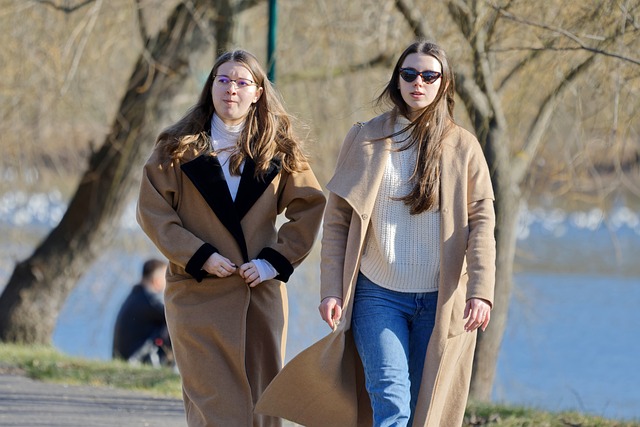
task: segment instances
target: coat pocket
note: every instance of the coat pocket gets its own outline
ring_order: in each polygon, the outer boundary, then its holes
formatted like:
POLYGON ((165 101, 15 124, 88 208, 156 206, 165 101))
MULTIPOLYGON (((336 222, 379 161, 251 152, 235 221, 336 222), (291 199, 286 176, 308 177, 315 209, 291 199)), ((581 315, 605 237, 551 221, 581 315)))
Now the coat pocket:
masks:
POLYGON ((464 312, 466 304, 466 292, 468 276, 465 272, 461 277, 457 288, 452 297, 453 299, 453 303, 449 328, 448 333, 449 338, 457 336, 465 332, 464 327, 466 321, 464 317, 464 312))

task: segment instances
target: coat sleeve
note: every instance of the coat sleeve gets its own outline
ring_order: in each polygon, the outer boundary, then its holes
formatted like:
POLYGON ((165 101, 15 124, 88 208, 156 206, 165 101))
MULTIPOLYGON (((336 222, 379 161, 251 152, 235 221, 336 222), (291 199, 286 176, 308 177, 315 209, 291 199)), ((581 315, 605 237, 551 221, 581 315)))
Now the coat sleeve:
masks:
POLYGON ((269 247, 262 249, 257 257, 268 261, 278 272, 277 280, 287 282, 296 267, 309 255, 318 233, 326 201, 320 185, 311 169, 298 172, 286 174, 283 187, 278 200, 278 211, 283 212, 287 220, 278 230, 276 243, 269 247))
POLYGON ((347 244, 353 210, 346 200, 333 193, 330 193, 324 218, 321 251, 321 300, 330 296, 344 299, 343 290, 343 278, 347 244))
MULTIPOLYGON (((346 200, 334 193, 330 193, 324 218, 323 223, 321 258, 321 300, 328 297, 335 297, 344 299, 343 290, 343 277, 347 244, 353 209, 346 200)), ((362 127, 363 123, 357 123, 351 127, 344 140, 336 162, 336 170, 332 180, 336 180, 336 176, 342 168, 349 167, 345 162, 362 127)))
POLYGON ((169 261, 183 268, 197 280, 201 281, 206 274, 202 267, 211 254, 217 251, 212 245, 203 241, 184 227, 182 221, 177 212, 180 201, 180 191, 182 176, 180 168, 175 165, 166 166, 162 164, 160 151, 156 148, 144 167, 141 181, 136 214, 137 220, 143 230, 151 240, 169 261))
POLYGON ((494 233, 495 225, 494 196, 488 166, 478 142, 474 139, 468 164, 467 205, 469 232, 466 256, 468 278, 467 293, 467 300, 471 298, 477 298, 486 299, 492 306, 494 297, 496 248, 494 233))
POLYGON ((495 217, 492 199, 485 199, 480 201, 473 202, 468 206, 469 224, 469 236, 466 256, 468 277, 467 294, 467 300, 471 298, 479 298, 487 300, 493 307, 495 276, 496 269, 495 264, 496 255, 494 233, 495 217))

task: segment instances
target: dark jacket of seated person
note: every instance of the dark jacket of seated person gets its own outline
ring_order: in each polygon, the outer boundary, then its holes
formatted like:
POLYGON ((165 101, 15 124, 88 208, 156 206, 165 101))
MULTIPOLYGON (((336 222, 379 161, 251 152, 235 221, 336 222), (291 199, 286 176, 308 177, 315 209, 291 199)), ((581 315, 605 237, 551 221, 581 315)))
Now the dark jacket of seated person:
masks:
POLYGON ((141 282, 135 285, 119 310, 115 325, 113 341, 112 357, 127 360, 140 357, 138 361, 143 362, 148 362, 145 358, 148 352, 144 350, 144 345, 170 346, 165 317, 163 297, 163 292, 166 285, 166 263, 158 260, 148 260, 143 267, 143 273, 141 282))

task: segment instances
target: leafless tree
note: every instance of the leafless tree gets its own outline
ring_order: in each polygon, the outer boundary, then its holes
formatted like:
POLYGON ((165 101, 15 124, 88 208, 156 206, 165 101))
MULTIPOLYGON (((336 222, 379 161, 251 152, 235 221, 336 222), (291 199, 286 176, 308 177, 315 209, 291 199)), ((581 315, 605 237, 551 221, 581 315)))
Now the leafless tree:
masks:
MULTIPOLYGON (((479 337, 472 388, 473 398, 489 399, 511 293, 516 243, 515 229, 521 205, 533 186, 552 188, 558 194, 581 187, 587 193, 607 172, 618 175, 623 186, 640 195, 638 183, 624 174, 638 166, 638 149, 627 141, 638 141, 639 87, 639 0, 586 0, 569 4, 560 0, 539 3, 522 0, 447 0, 428 2, 413 0, 360 0, 346 2, 280 2, 278 53, 278 85, 288 104, 313 126, 310 135, 321 143, 312 145, 314 167, 321 181, 326 181, 333 169, 338 147, 350 124, 371 115, 367 104, 388 79, 389 69, 402 48, 414 37, 433 38, 444 46, 455 63, 457 91, 468 123, 476 132, 492 170, 496 196, 498 257, 496 298, 491 327, 479 337), (597 156, 591 134, 605 141, 597 156), (563 145, 553 140, 572 141, 563 145)), ((111 241, 110 227, 118 215, 144 154, 148 152, 158 128, 148 131, 151 116, 159 116, 187 78, 189 56, 208 48, 220 50, 257 43, 249 29, 266 25, 258 0, 172 1, 177 5, 155 26, 142 15, 148 8, 169 3, 159 0, 136 0, 141 53, 130 55, 134 68, 121 91, 107 75, 125 61, 120 58, 104 68, 104 76, 94 76, 105 90, 94 96, 113 106, 107 139, 94 152, 64 218, 28 259, 18 264, 0 299, 0 340, 47 343, 63 302, 89 264, 111 241)), ((10 3, 11 7, 37 10, 43 30, 51 33, 48 13, 64 14, 72 31, 51 36, 65 41, 60 52, 49 53, 32 28, 12 27, 0 58, 5 64, 24 51, 8 79, 1 80, 2 94, 13 94, 2 110, 1 130, 7 122, 20 129, 18 141, 26 139, 67 145, 64 116, 78 114, 79 109, 59 101, 68 95, 89 97, 94 78, 85 78, 87 64, 106 61, 102 52, 92 51, 84 41, 103 21, 95 16, 116 2, 36 0, 10 3), (41 123, 57 113, 61 118, 43 134, 41 123), (35 88, 31 105, 18 92, 29 87, 35 88), (89 79, 82 95, 74 83, 89 79)), ((33 164, 41 144, 3 144, 3 149, 15 163, 33 164), (26 146, 34 147, 30 159, 19 160, 26 146)), ((0 20, 8 9, 1 7, 0 20)), ((115 28, 121 21, 108 23, 115 28)))
MULTIPOLYGON (((637 2, 601 2, 594 8, 592 4, 570 9, 572 14, 560 13, 561 4, 547 5, 547 16, 541 15, 539 6, 518 1, 453 0, 445 2, 451 19, 460 36, 457 40, 465 44, 458 60, 464 65, 456 70, 456 88, 484 151, 491 170, 495 193, 497 258, 495 305, 492 315, 491 327, 479 335, 476 351, 470 397, 480 400, 490 400, 498 355, 506 325, 512 282, 516 242, 516 227, 523 197, 522 188, 534 162, 545 141, 545 136, 561 98, 604 58, 612 58, 627 64, 640 65, 637 50, 638 23, 632 12, 638 10, 637 2), (528 98, 527 122, 516 122, 513 112, 516 108, 505 99, 505 90, 515 82, 525 82, 535 86, 536 95, 528 98), (544 78, 535 78, 534 68, 542 71, 544 78)), ((409 0, 397 0, 396 5, 406 18, 417 37, 429 37, 424 24, 428 17, 415 14, 415 5, 409 0), (405 11, 414 11, 412 16, 405 11)), ((611 108, 604 102, 599 105, 602 109, 611 108)))
MULTIPOLYGON (((61 222, 48 235, 29 258, 18 263, 0 298, 0 340, 7 342, 36 343, 49 343, 59 313, 66 299, 81 275, 103 249, 111 243, 113 234, 111 230, 115 219, 119 218, 125 201, 135 180, 133 171, 139 169, 153 142, 152 132, 147 127, 150 117, 160 115, 164 103, 173 98, 183 85, 188 72, 189 56, 211 48, 211 39, 207 35, 209 28, 216 28, 217 46, 226 49, 233 39, 234 13, 245 8, 252 7, 258 1, 245 1, 231 7, 230 2, 221 0, 214 6, 206 0, 179 2, 171 12, 163 28, 155 34, 148 35, 141 15, 140 32, 144 47, 131 74, 109 133, 100 148, 92 154, 87 168, 61 222)), ((64 13, 71 13, 82 5, 64 7, 64 13)), ((57 3, 42 0, 42 5, 51 6, 57 3)))

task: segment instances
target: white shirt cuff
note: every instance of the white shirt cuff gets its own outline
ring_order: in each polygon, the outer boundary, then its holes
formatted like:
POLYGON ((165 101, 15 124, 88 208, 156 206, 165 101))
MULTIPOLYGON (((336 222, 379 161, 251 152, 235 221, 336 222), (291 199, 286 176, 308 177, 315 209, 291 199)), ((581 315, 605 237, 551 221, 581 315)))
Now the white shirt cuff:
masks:
POLYGON ((258 271, 260 277, 260 281, 270 280, 276 277, 278 273, 272 265, 267 261, 263 259, 254 259, 252 261, 256 267, 258 271))

